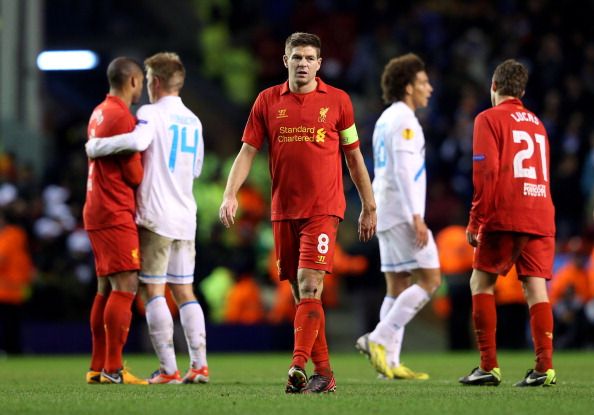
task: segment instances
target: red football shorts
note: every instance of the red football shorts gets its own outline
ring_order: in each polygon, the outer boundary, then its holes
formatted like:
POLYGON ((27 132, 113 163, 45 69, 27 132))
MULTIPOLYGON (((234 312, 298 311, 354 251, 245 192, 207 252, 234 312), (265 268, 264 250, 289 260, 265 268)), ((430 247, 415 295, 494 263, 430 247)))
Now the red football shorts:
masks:
POLYGON ((273 229, 275 248, 280 280, 296 280, 298 268, 321 270, 331 273, 333 261, 335 244, 339 220, 337 216, 322 215, 304 219, 273 221, 273 229))
POLYGON ((554 237, 534 235, 514 232, 485 232, 480 234, 478 246, 475 251, 473 266, 476 269, 500 275, 506 275, 515 263, 518 276, 542 277, 548 280, 552 277, 552 273, 555 249, 554 237))
POLYGON ((140 261, 139 240, 137 227, 134 223, 113 226, 108 228, 88 231, 88 235, 90 240, 95 259, 96 274, 100 277, 104 277, 119 272, 140 270, 140 261))

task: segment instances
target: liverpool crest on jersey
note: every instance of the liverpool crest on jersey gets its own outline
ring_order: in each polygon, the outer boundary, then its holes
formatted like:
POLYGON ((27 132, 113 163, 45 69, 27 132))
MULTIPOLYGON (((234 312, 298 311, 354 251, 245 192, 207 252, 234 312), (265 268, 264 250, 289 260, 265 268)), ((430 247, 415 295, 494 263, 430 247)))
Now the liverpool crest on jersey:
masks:
POLYGON ((321 122, 326 122, 326 117, 329 110, 329 107, 324 107, 320 108, 318 121, 321 122))

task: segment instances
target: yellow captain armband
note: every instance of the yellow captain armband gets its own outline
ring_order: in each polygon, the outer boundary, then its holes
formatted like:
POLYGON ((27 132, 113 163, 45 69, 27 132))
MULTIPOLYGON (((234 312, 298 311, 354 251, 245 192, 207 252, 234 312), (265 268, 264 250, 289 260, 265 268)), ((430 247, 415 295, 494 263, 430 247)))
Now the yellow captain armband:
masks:
POLYGON ((355 124, 353 124, 348 128, 339 132, 341 143, 343 146, 352 144, 358 141, 359 140, 355 124))

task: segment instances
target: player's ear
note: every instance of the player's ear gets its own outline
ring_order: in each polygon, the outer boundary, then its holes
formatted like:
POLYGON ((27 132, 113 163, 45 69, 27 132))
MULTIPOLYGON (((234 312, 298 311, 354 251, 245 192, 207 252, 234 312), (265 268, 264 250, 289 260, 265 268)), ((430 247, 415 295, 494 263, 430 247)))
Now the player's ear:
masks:
POLYGON ((493 92, 497 92, 497 85, 494 80, 493 82, 492 80, 491 89, 493 92))
POLYGON ((287 55, 283 55, 283 63, 286 68, 288 68, 288 57, 287 55))
POLYGON ((414 90, 413 84, 412 83, 408 83, 405 88, 405 91, 406 95, 412 95, 414 90))

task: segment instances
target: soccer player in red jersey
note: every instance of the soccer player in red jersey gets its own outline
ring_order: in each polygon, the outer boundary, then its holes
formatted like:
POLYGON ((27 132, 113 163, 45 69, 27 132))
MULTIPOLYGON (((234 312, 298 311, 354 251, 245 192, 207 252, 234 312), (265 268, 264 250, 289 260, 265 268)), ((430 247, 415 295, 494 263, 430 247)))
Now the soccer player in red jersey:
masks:
POLYGON ((297 32, 289 36, 285 43, 284 64, 288 71, 288 81, 262 91, 254 103, 242 138, 243 144, 230 172, 220 210, 220 221, 227 227, 232 226, 238 205, 236 195, 248 174, 257 151, 267 142, 269 155, 269 166, 272 182, 272 205, 271 212, 277 260, 281 280, 290 280, 297 307, 294 323, 294 345, 293 358, 288 374, 287 393, 313 393, 334 392, 336 383, 330 366, 325 333, 325 318, 321 300, 324 275, 331 272, 337 230, 346 206, 343 190, 341 149, 344 154, 351 177, 359 193, 362 205, 358 228, 360 241, 369 241, 374 234, 376 227, 376 208, 370 181, 359 146, 351 100, 344 91, 327 85, 316 75, 321 65, 321 41, 317 35, 297 32), (315 374, 308 379, 305 370, 306 362, 312 358, 315 374))
POLYGON ((497 385, 502 381, 496 353, 496 312, 494 288, 498 275, 506 275, 515 263, 529 308, 531 330, 536 356, 536 364, 516 386, 549 386, 557 383, 552 361, 553 347, 553 317, 545 282, 552 277, 555 242, 554 208, 550 194, 549 167, 550 155, 547 134, 541 120, 523 106, 521 101, 528 78, 527 69, 520 63, 511 59, 503 62, 495 69, 491 86, 491 99, 493 107, 479 114, 475 120, 473 138, 473 176, 474 192, 467 232, 468 242, 476 248, 470 285, 472 294, 473 318, 477 343, 480 351, 480 365, 458 381, 467 385, 497 385))
MULTIPOLYGON (((127 338, 132 316, 131 307, 137 290, 140 265, 138 233, 134 218, 135 212, 135 189, 140 183, 143 176, 143 170, 139 153, 89 160, 86 200, 83 210, 84 226, 88 233, 95 258, 96 272, 98 276, 98 287, 91 311, 92 353, 90 369, 87 375, 87 383, 105 383, 148 384, 127 371, 122 365, 122 350, 127 338)), ((110 89, 106 99, 94 109, 88 125, 88 137, 106 137, 132 131, 136 124, 136 119, 129 111, 130 106, 139 101, 143 87, 143 72, 139 64, 129 58, 121 57, 113 60, 108 66, 107 73, 110 89)))

